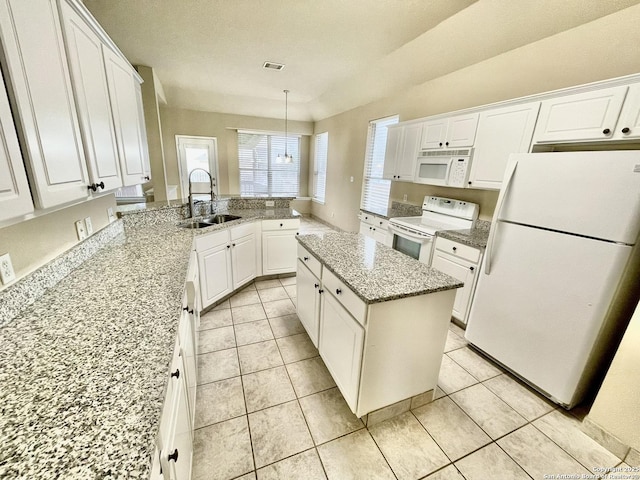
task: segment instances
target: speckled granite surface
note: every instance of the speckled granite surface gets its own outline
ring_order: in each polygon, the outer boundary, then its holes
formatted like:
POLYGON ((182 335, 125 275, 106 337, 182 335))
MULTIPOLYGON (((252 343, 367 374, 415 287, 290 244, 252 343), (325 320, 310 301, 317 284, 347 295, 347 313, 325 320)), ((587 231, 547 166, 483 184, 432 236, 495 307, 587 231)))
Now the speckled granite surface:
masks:
POLYGON ((485 248, 487 243, 491 222, 482 220, 477 220, 474 228, 470 230, 459 230, 441 231, 437 232, 437 236, 461 243, 473 247, 483 249, 485 248))
POLYGON ((366 303, 375 303, 462 287, 463 283, 410 257, 383 245, 368 237, 352 233, 325 233, 313 235, 302 235, 296 238, 304 247, 357 294, 366 303))
POLYGON ((393 201, 391 206, 383 211, 376 211, 361 209, 363 211, 369 213, 388 219, 396 217, 417 216, 422 215, 422 208, 421 206, 393 201))
POLYGON ((0 329, 0 386, 0 407, 0 478, 23 479, 98 479, 148 478, 168 377, 168 368, 176 335, 186 272, 194 235, 261 218, 275 218, 276 211, 286 219, 297 215, 288 210, 243 210, 243 219, 201 230, 182 229, 159 215, 157 224, 126 228, 87 261, 45 293, 39 300, 0 329))
MULTIPOLYGON (((228 228, 245 223, 257 220, 280 219, 298 218, 300 215, 297 211, 286 208, 276 208, 272 209, 225 209, 218 212, 219 214, 223 214, 227 213, 233 215, 242 217, 239 219, 203 228, 182 228, 185 230, 192 230, 196 236, 209 233, 213 231, 228 228)), ((190 224, 191 218, 178 223, 186 225, 190 224)))

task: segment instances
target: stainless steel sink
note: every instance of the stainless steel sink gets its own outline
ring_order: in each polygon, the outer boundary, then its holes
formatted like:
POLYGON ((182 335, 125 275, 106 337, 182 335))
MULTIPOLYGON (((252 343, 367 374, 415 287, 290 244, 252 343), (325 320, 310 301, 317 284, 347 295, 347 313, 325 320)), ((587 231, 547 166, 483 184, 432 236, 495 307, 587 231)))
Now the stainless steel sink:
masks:
POLYGON ((203 218, 200 222, 211 224, 219 224, 234 220, 240 219, 242 217, 228 214, 218 214, 212 216, 203 218))
POLYGON ((196 229, 209 227, 213 225, 220 224, 230 221, 239 219, 242 217, 228 214, 219 214, 199 219, 201 220, 194 220, 189 222, 181 223, 179 226, 183 228, 187 228, 196 229))

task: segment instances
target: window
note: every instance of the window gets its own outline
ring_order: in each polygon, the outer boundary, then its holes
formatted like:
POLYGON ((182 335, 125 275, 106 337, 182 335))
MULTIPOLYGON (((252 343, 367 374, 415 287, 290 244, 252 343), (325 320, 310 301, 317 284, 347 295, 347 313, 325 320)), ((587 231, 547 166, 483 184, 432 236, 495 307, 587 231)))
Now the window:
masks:
POLYGON ((299 193, 300 147, 300 137, 288 135, 286 152, 293 156, 292 163, 285 163, 282 158, 278 158, 278 154, 285 154, 285 135, 245 132, 238 131, 238 152, 240 180, 240 193, 244 196, 272 196, 297 197, 299 193))
POLYGON ((398 116, 394 116, 372 121, 369 124, 364 171, 363 187, 361 203, 361 208, 373 212, 386 212, 388 205, 391 181, 382 178, 383 174, 385 152, 387 140, 387 126, 398 123, 398 116))
POLYGON ((324 132, 316 135, 315 140, 314 170, 313 191, 313 200, 323 203, 325 202, 326 180, 327 161, 328 149, 328 132, 324 132))

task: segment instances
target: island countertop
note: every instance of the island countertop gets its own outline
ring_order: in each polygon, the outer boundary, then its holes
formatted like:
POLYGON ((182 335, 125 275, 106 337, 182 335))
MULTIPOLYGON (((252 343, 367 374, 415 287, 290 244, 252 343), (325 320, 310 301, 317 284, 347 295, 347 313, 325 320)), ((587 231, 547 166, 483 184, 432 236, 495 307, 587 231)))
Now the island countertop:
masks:
POLYGON ((300 244, 349 287, 361 299, 368 304, 381 302, 442 291, 462 287, 462 282, 408 256, 394 250, 368 237, 358 234, 337 232, 311 235, 301 235, 297 237, 300 244))

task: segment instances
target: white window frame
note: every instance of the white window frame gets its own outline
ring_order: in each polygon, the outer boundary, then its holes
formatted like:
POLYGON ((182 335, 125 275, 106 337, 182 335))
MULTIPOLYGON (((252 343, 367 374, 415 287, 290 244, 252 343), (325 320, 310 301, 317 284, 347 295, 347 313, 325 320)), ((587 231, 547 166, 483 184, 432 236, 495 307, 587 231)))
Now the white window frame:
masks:
POLYGON ((389 125, 395 124, 399 122, 399 114, 377 119, 369 122, 363 172, 360 208, 369 211, 373 211, 378 210, 378 213, 384 213, 381 209, 387 210, 391 185, 391 181, 382 178, 382 170, 380 170, 380 176, 369 176, 368 172, 371 168, 370 164, 376 159, 384 158, 386 147, 386 134, 384 138, 384 145, 377 145, 381 151, 373 151, 374 147, 374 137, 376 133, 376 128, 380 128, 381 123, 385 128, 389 125), (377 209, 365 204, 368 195, 366 191, 370 179, 374 179, 378 185, 382 184, 387 187, 387 201, 385 206, 379 205, 377 209))
MULTIPOLYGON (((298 141, 298 152, 297 159, 294 155, 294 161, 297 165, 297 191, 293 197, 299 197, 301 185, 300 172, 301 174, 301 135, 291 134, 287 134, 287 142, 291 143, 292 139, 298 141)), ((262 131, 248 130, 238 130, 237 132, 238 136, 242 134, 257 135, 263 135, 268 137, 269 150, 271 153, 271 137, 285 137, 285 132, 262 131)), ((242 168, 240 164, 240 142, 238 139, 237 146, 239 179, 240 193, 242 196, 242 181, 241 172, 244 170, 255 170, 242 168)), ((252 195, 259 196, 283 196, 280 193, 271 191, 271 186, 269 186, 269 191, 266 193, 258 193, 252 195)), ((266 171, 268 176, 271 168, 270 162, 266 171)))
POLYGON ((312 201, 324 205, 326 198, 326 186, 328 157, 328 132, 323 132, 315 135, 314 158, 313 186, 312 201), (322 182, 321 189, 320 186, 320 182, 322 182), (320 190, 322 194, 318 194, 320 190))

